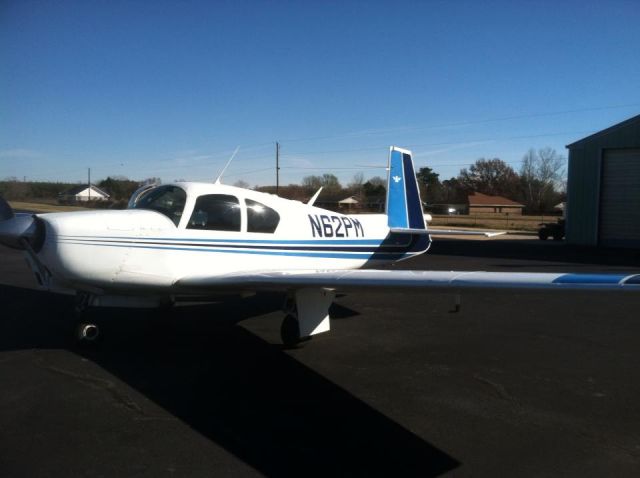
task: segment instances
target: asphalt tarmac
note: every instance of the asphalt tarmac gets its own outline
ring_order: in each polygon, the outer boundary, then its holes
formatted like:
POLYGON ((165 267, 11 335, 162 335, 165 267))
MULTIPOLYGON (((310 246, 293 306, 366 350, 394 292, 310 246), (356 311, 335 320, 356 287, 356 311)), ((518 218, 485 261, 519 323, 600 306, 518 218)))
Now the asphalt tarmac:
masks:
MULTIPOLYGON (((543 293, 484 292, 463 294, 461 312, 452 313, 453 297, 437 293, 356 293, 339 297, 332 309, 332 331, 289 351, 279 345, 281 296, 268 294, 204 305, 182 305, 169 312, 110 309, 91 311, 91 317, 101 325, 102 342, 87 348, 74 344, 70 298, 37 291, 20 254, 0 247, 0 477, 88 476, 490 476, 640 476, 640 294, 559 292, 543 293)), ((597 251, 532 240, 435 240, 430 253, 396 267, 419 269, 521 271, 640 272, 639 252, 597 251)))

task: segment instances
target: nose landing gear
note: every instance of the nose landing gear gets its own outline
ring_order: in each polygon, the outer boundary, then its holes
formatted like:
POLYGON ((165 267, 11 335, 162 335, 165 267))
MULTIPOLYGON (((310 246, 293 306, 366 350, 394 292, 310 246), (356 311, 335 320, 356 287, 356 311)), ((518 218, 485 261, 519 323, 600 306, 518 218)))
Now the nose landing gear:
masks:
POLYGON ((78 325, 77 336, 78 340, 91 342, 97 339, 100 333, 99 328, 96 324, 88 323, 81 323, 78 325))
POLYGON ((76 339, 80 342, 94 342, 100 335, 99 327, 94 323, 86 322, 87 311, 93 297, 88 293, 84 292, 78 292, 75 299, 74 308, 74 316, 77 324, 76 329, 76 339))

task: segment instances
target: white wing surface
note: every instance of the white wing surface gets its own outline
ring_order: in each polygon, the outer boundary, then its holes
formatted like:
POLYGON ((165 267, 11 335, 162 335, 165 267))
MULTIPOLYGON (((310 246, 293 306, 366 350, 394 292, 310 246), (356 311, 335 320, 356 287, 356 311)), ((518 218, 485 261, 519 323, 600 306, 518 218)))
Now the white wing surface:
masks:
POLYGON ((178 291, 201 292, 214 289, 235 288, 254 290, 287 290, 308 287, 330 288, 340 290, 367 289, 375 288, 386 289, 449 289, 453 290, 472 289, 493 289, 498 288, 511 289, 570 290, 619 290, 640 292, 640 274, 593 274, 502 272, 380 270, 319 270, 315 271, 275 271, 231 274, 215 276, 199 276, 183 277, 173 284, 178 291))
POLYGON ((506 231, 493 232, 461 230, 439 230, 429 229, 428 234, 432 236, 446 235, 448 236, 452 235, 467 236, 479 236, 492 237, 506 234, 506 231))

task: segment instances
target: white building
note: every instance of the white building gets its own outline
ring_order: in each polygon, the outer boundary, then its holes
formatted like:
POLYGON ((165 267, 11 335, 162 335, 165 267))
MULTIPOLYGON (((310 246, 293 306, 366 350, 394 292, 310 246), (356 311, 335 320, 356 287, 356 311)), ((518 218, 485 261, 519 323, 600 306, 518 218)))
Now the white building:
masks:
POLYGON ((90 187, 86 185, 82 185, 71 189, 64 193, 63 197, 68 200, 81 201, 101 201, 108 200, 111 196, 94 185, 90 187))

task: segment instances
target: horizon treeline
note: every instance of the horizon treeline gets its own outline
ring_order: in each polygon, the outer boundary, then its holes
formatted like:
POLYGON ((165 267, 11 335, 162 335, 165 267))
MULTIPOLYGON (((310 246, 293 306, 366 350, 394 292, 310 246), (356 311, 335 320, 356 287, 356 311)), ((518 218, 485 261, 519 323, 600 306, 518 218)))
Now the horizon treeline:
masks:
MULTIPOLYGON (((468 194, 475 192, 505 197, 524 204, 526 212, 533 213, 548 212, 565 197, 565 159, 549 147, 537 150, 531 149, 525 154, 518 172, 499 158, 480 158, 467 168, 462 168, 458 176, 441 181, 438 173, 427 167, 419 168, 416 173, 423 203, 427 207, 446 204, 466 204, 468 194)), ((330 173, 306 176, 298 183, 278 187, 278 195, 295 200, 306 201, 322 186, 322 192, 315 204, 327 206, 354 195, 367 210, 383 211, 386 193, 386 179, 378 176, 365 179, 364 174, 360 172, 355 174, 349 183, 343 187, 336 175, 330 173)), ((7 200, 19 201, 32 200, 63 201, 64 194, 71 189, 87 183, 78 183, 21 181, 12 177, 0 181, 0 194, 7 200)), ((140 181, 121 176, 111 176, 91 183, 111 195, 110 203, 115 207, 125 207, 128 199, 141 185, 153 182, 160 182, 159 178, 148 178, 140 181)), ((254 186, 255 190, 275 194, 276 186, 254 186)), ((241 180, 233 184, 239 187, 249 188, 249 184, 241 180)))

